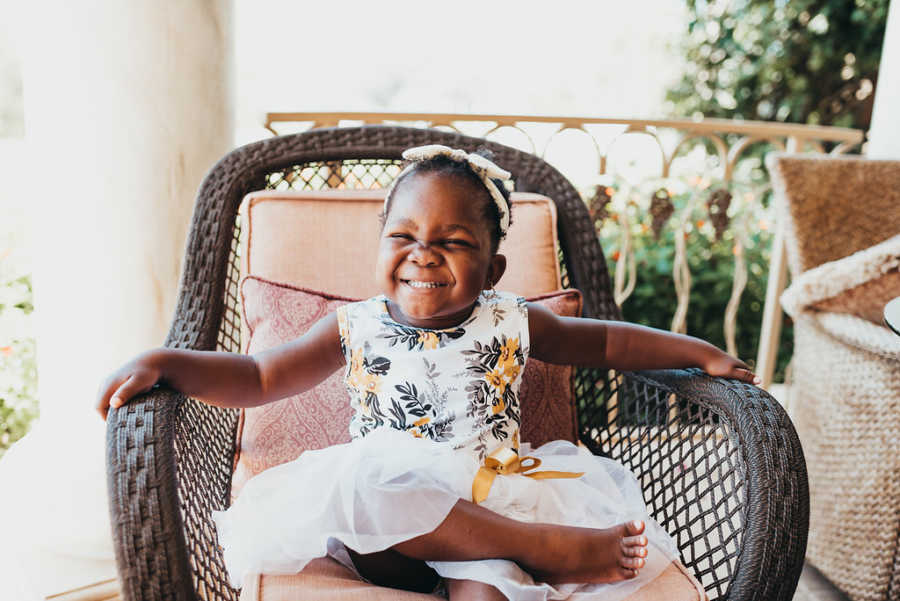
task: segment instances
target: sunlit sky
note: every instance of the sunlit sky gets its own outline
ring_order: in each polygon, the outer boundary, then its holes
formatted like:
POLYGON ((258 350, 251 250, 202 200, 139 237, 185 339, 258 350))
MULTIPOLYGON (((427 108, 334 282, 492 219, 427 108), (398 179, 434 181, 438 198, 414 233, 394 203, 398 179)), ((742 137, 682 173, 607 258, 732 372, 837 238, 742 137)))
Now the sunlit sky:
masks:
POLYGON ((237 143, 259 138, 261 115, 267 111, 400 111, 636 117, 661 117, 665 88, 679 77, 681 61, 677 46, 687 27, 683 4, 668 0, 594 1, 544 1, 356 2, 304 4, 286 0, 267 0, 250 2, 236 1, 234 10, 237 143))
MULTIPOLYGON (((234 0, 232 19, 236 145, 270 136, 261 126, 266 111, 374 111, 486 113, 652 118, 664 116, 664 90, 679 78, 683 59, 677 47, 685 34, 687 19, 683 2, 667 0, 594 1, 460 0, 445 2, 400 1, 376 3, 359 0, 325 3, 307 3, 294 0, 234 0)), ((27 29, 13 25, 25 12, 14 0, 0 0, 0 61, 8 70, 19 68, 17 33, 27 29)), ((568 176, 583 179, 596 170, 593 152, 580 152, 584 164, 568 176)), ((22 154, 8 144, 0 144, 2 156, 15 158, 22 154)), ((0 89, 0 105, 9 103, 11 90, 0 89)))

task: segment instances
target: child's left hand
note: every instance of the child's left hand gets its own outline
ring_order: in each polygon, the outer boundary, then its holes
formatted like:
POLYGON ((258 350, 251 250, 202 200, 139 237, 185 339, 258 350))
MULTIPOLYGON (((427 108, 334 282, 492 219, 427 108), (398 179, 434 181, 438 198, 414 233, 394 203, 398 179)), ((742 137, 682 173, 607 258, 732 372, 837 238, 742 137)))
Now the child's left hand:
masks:
POLYGON ((710 358, 701 366, 704 371, 712 376, 738 379, 756 385, 761 384, 761 378, 754 373, 747 364, 739 360, 724 352, 720 351, 715 356, 710 358))

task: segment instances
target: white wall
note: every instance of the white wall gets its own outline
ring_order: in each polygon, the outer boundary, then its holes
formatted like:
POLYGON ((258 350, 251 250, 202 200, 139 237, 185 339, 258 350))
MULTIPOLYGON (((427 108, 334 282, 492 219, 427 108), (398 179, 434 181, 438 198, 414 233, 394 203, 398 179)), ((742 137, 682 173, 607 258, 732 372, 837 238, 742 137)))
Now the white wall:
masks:
MULTIPOLYGON (((0 537, 0 551, 14 549, 33 590, 45 595, 114 575, 106 493, 104 454, 105 423, 92 409, 101 377, 139 351, 162 344, 172 316, 185 241, 195 193, 204 174, 232 145, 231 0, 166 2, 150 0, 93 0, 82 2, 52 0, 32 4, 22 14, 26 135, 29 169, 18 176, 26 179, 34 233, 33 272, 41 418, 34 430, 11 450, 0 465, 3 488, 20 494, 0 497, 4 519, 14 515, 21 536, 0 537)), ((0 579, 0 598, 9 598, 0 579)))
POLYGON ((871 126, 869 132, 869 141, 867 147, 867 157, 879 159, 900 159, 900 1, 894 0, 890 4, 885 37, 881 59, 871 126))

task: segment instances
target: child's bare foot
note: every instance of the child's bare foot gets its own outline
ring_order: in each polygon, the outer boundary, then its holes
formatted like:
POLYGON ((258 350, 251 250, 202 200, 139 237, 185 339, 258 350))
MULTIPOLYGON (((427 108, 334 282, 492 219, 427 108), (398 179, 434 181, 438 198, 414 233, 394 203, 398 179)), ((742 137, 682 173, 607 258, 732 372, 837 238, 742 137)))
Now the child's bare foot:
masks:
POLYGON ((645 526, 643 521, 634 520, 606 529, 549 527, 546 547, 535 549, 536 556, 524 567, 530 571, 535 579, 550 583, 609 583, 634 578, 646 562, 648 539, 643 534, 645 526))

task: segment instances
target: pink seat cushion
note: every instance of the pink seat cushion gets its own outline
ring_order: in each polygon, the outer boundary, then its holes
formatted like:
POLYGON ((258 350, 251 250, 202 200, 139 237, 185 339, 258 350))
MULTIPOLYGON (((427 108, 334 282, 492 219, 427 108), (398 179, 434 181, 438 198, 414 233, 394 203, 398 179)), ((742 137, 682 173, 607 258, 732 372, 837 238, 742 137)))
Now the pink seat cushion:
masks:
MULTIPOLYGON (((436 595, 414 593, 378 586, 364 581, 350 570, 329 557, 315 559, 301 572, 291 575, 263 575, 255 574, 246 579, 239 601, 294 601, 300 599, 315 599, 321 601, 435 601, 444 598, 436 595)), ((622 601, 707 601, 707 596, 699 583, 683 565, 674 561, 658 577, 627 597, 622 601)))
MULTIPOLYGON (((232 498, 236 498, 240 489, 248 479, 266 469, 294 459, 305 450, 320 448, 349 441, 349 423, 352 413, 341 369, 312 390, 269 404, 245 410, 242 415, 232 488, 232 498)), ((317 321, 338 307, 354 300, 249 276, 242 281, 241 288, 244 316, 250 335, 247 353, 263 351, 301 336, 317 321)), ((552 365, 531 358, 524 369, 520 398, 522 417, 521 440, 536 446, 555 439, 576 440, 577 426, 571 380, 572 367, 552 365)), ((560 315, 580 317, 582 306, 581 294, 576 290, 565 290, 530 298, 560 315)))

